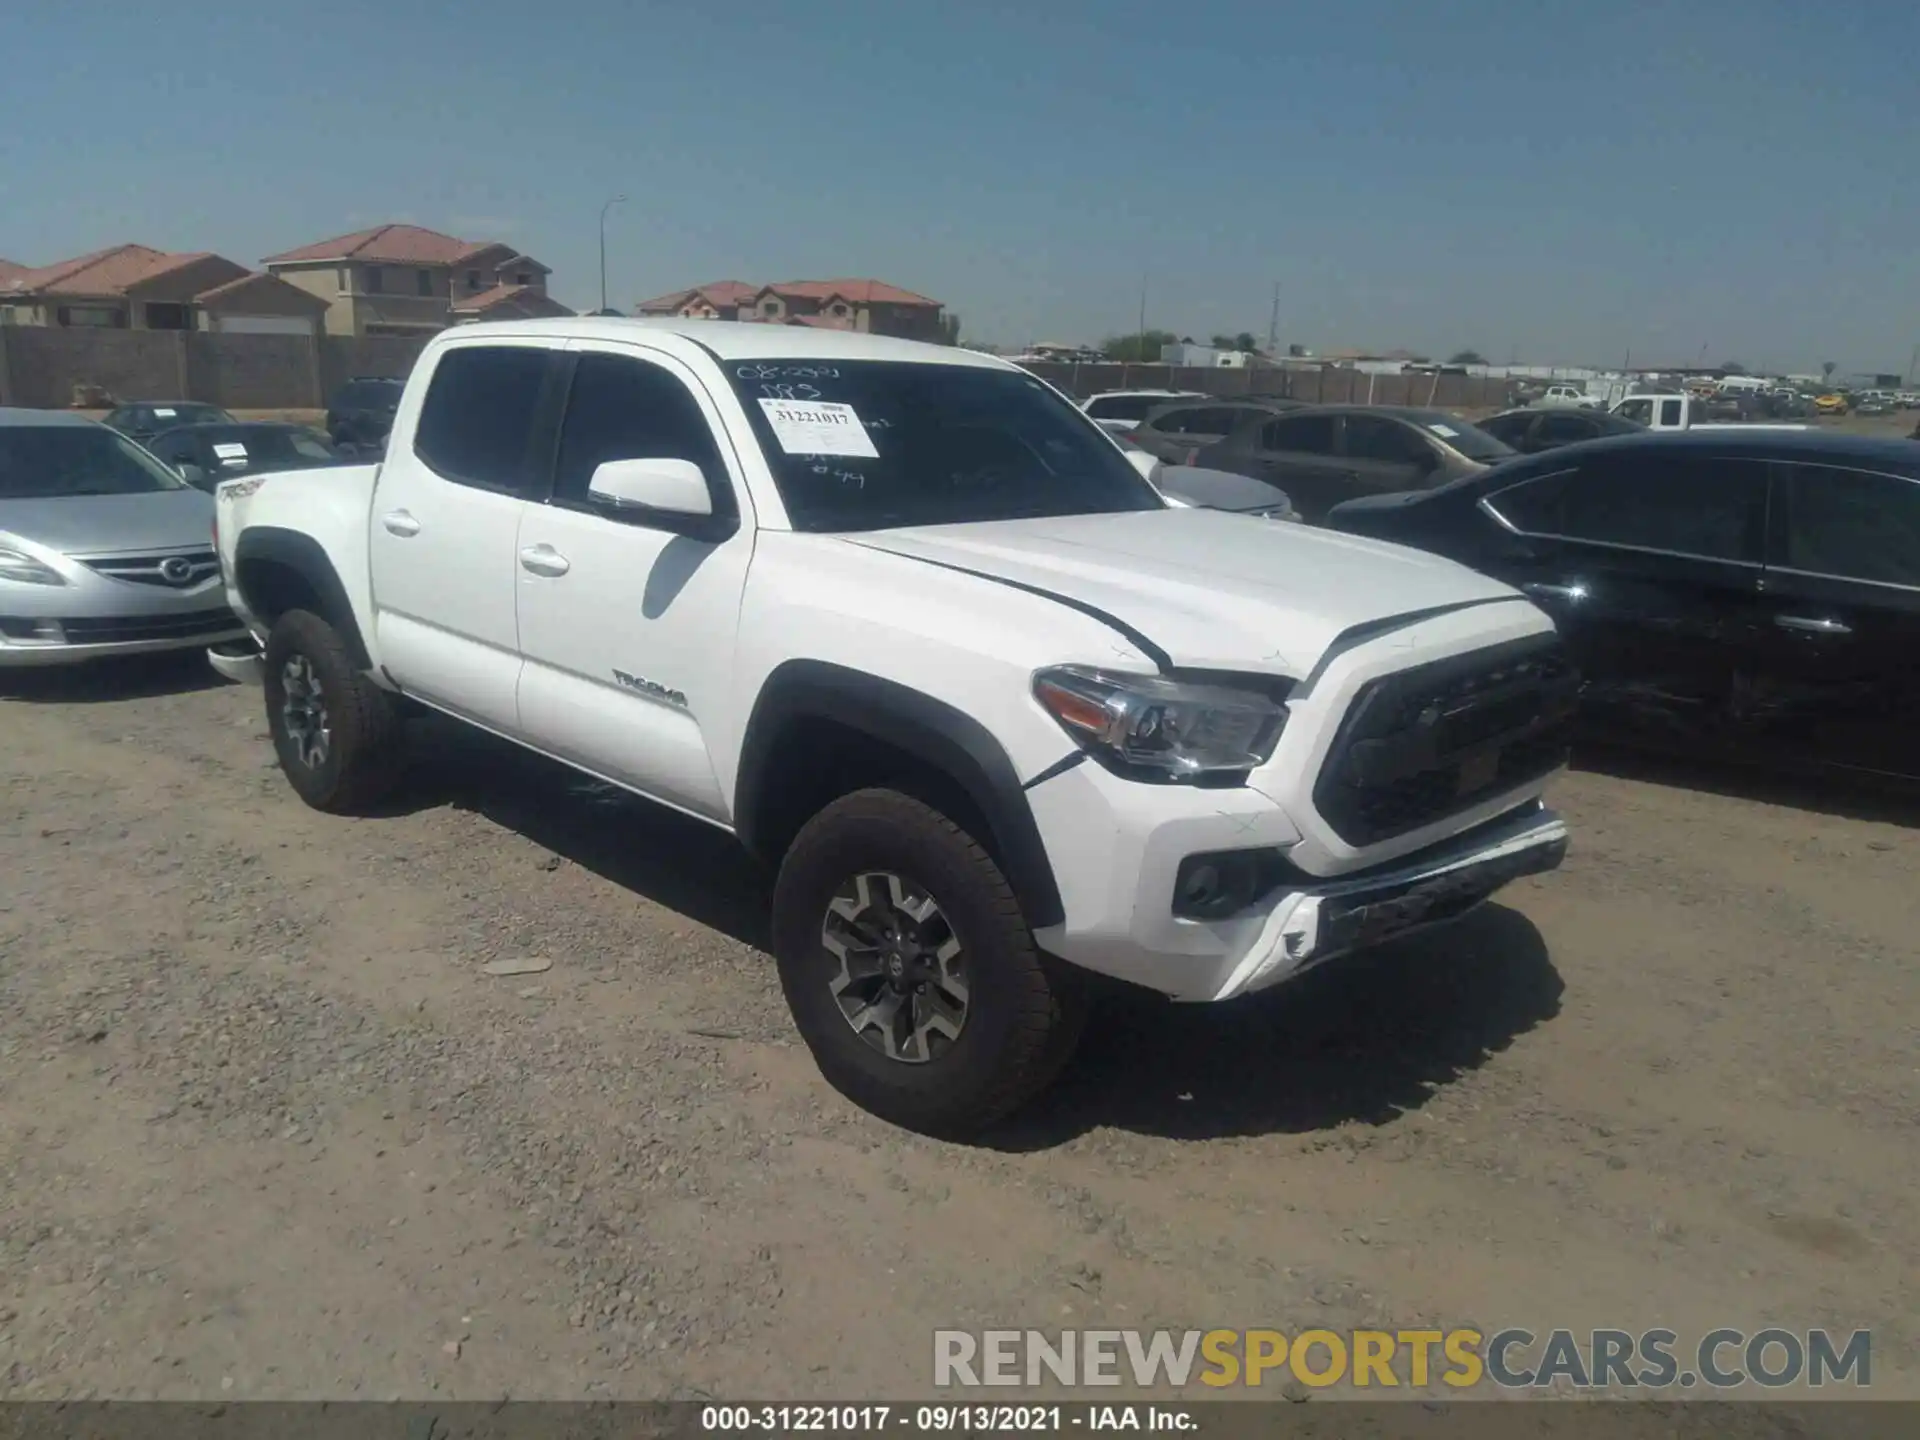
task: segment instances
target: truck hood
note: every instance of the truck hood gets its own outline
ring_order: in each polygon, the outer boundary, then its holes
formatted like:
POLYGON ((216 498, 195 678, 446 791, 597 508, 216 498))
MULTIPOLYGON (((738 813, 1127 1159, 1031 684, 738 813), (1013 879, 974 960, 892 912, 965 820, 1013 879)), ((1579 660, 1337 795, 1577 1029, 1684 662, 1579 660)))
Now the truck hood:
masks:
POLYGON ((1415 613, 1428 614, 1490 602, 1527 602, 1513 589, 1442 558, 1419 551, 1327 531, 1201 509, 1169 510, 904 528, 846 537, 847 542, 1009 584, 1092 614, 1159 651, 1173 667, 1279 674, 1303 679, 1337 638, 1348 630, 1415 613))
POLYGON ((77 554, 133 553, 210 547, 214 502, 211 496, 195 489, 184 489, 137 494, 0 500, 0 531, 57 552, 77 554))

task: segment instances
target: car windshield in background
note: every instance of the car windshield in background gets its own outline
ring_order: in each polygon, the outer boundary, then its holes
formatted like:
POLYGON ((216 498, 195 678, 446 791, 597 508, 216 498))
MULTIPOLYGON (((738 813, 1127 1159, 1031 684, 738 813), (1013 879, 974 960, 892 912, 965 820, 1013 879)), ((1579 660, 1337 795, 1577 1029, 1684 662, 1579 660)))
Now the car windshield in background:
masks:
POLYGON ((1021 372, 953 365, 866 361, 795 360, 727 361, 726 369, 765 451, 793 525, 804 531, 834 531, 1162 509, 1165 503, 1110 441, 1044 384, 1021 372))
POLYGON ((101 425, 0 426, 0 501, 155 493, 185 488, 186 484, 126 437, 101 425))
POLYGON ((1411 420, 1469 459, 1491 464, 1516 456, 1518 452, 1493 435, 1466 421, 1445 411, 1414 411, 1407 414, 1411 420))
POLYGON ((1165 403, 1170 397, 1149 395, 1145 396, 1122 396, 1096 397, 1089 402, 1085 411, 1090 417, 1101 420, 1123 420, 1140 421, 1152 410, 1165 403))
POLYGON ((195 426, 232 423, 234 417, 216 406, 184 403, 173 405, 148 407, 144 413, 138 410, 130 412, 126 418, 135 421, 148 420, 150 424, 162 429, 183 426, 195 426))
POLYGON ((313 431, 301 429, 247 429, 228 431, 214 431, 208 437, 213 453, 223 468, 229 471, 299 468, 336 463, 338 456, 325 439, 313 431))

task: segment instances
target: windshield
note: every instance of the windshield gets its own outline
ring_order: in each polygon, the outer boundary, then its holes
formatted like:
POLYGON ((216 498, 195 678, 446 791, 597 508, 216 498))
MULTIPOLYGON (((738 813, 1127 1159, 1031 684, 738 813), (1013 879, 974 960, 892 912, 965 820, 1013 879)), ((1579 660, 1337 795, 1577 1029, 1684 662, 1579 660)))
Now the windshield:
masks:
POLYGON ((864 361, 771 360, 727 363, 726 370, 761 443, 793 525, 802 531, 837 531, 1159 509, 1165 504, 1109 439, 1045 385, 1022 372, 952 365, 864 361))
POLYGON ((186 488, 183 482, 129 439, 103 426, 89 425, 54 426, 0 426, 0 500, 36 499, 155 493, 186 488))
POLYGON ((212 454, 223 470, 229 472, 278 468, 300 468, 312 464, 326 465, 334 463, 337 457, 326 440, 312 430, 291 428, 215 431, 210 437, 212 454))
POLYGON ((1491 464, 1515 456, 1518 452, 1494 435, 1451 413, 1442 411, 1414 411, 1409 415, 1414 422, 1469 459, 1491 464))

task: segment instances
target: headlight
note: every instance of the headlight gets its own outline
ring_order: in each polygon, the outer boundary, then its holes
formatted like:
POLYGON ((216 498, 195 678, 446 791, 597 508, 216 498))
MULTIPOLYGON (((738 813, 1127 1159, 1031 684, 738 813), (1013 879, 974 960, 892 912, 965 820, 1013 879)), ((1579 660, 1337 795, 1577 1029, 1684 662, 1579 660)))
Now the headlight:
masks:
POLYGON ((1135 779, 1189 783, 1243 776, 1270 756, 1286 721, 1283 707, 1265 695, 1247 690, 1070 665, 1044 669, 1034 676, 1033 693, 1041 705, 1085 751, 1115 771, 1135 779))
POLYGON ((63 585, 67 583, 59 573, 35 557, 21 550, 0 546, 0 580, 46 585, 63 585))

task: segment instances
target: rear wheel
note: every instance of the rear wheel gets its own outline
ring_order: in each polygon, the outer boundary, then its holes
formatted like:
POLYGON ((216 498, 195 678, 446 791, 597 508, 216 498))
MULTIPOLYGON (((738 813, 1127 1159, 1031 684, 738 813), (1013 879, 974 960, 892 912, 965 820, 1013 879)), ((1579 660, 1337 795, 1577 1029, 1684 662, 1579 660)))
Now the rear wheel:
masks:
POLYGON ((855 1103, 888 1121, 932 1135, 960 1135, 980 1130, 1010 1114, 1049 1085, 1072 1053, 1083 1015, 1082 995, 1070 972, 1038 951, 1009 883, 986 849, 945 815, 902 793, 878 789, 855 792, 826 807, 801 830, 782 863, 774 897, 774 947, 785 994, 797 1026, 827 1081, 855 1103))
POLYGON ((325 619, 309 611, 289 611, 276 622, 266 644, 263 679, 269 728, 283 773, 301 798, 318 810, 350 814, 370 807, 390 793, 400 778, 404 762, 404 732, 395 699, 359 670, 343 637, 325 619))

